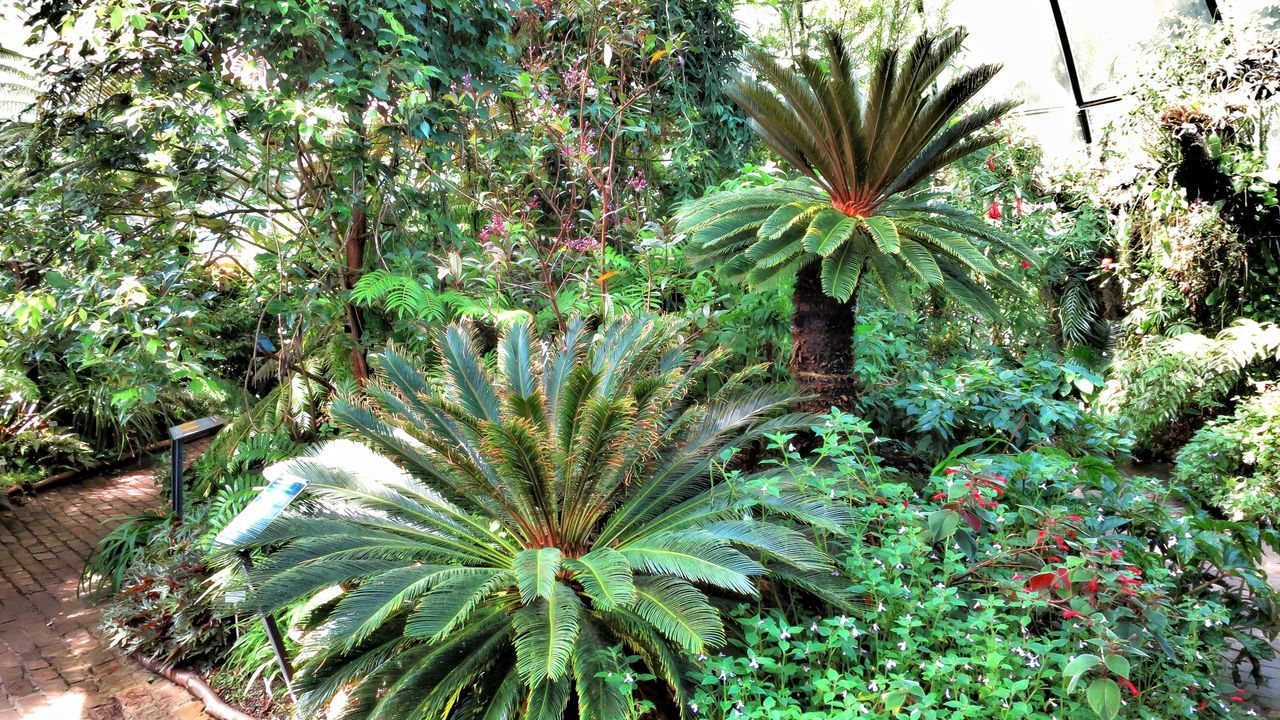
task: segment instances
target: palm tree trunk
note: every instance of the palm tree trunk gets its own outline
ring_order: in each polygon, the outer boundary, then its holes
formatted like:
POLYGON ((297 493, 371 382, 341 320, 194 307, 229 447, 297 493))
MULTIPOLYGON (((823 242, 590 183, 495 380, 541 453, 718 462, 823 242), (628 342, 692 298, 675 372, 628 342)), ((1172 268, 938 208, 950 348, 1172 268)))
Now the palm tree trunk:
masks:
POLYGON ((856 291, 849 301, 841 302, 826 295, 821 286, 821 261, 813 261, 799 270, 793 287, 792 341, 793 349, 789 365, 792 376, 800 386, 815 394, 816 398, 803 404, 802 409, 815 412, 826 412, 833 406, 849 410, 856 395, 856 380, 854 373, 853 337, 856 321, 856 291))

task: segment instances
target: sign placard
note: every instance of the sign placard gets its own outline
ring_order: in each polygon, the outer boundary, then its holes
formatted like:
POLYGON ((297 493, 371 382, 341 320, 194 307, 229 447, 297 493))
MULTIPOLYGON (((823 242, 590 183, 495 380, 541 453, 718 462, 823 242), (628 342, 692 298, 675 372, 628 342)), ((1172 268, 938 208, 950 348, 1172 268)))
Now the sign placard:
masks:
MULTIPOLYGON (((304 490, 308 482, 287 473, 281 473, 229 523, 215 536, 215 544, 225 547, 241 545, 251 540, 261 532, 304 490)), ((268 468, 267 476, 272 468, 268 468)))

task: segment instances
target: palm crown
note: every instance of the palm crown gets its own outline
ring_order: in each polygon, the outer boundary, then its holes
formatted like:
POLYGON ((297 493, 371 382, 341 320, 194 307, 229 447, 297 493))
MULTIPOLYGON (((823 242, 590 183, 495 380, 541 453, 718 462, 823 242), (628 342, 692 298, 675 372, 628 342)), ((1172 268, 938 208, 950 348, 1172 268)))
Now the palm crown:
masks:
POLYGON ((744 492, 742 483, 713 483, 713 469, 729 451, 762 436, 806 424, 809 416, 784 413, 794 396, 783 389, 724 390, 708 405, 690 401, 690 391, 717 361, 718 355, 692 356, 676 322, 638 318, 615 322, 593 333, 579 320, 551 347, 536 342, 525 325, 512 326, 500 341, 496 369, 487 367, 459 325, 442 334, 443 390, 438 392, 403 358, 391 351, 378 358, 380 378, 367 389, 368 403, 336 403, 332 416, 383 454, 344 440, 345 461, 325 461, 322 456, 292 460, 291 472, 310 480, 311 509, 276 520, 255 543, 279 546, 258 577, 254 603, 269 609, 339 586, 348 588, 308 638, 301 681, 304 707, 317 707, 341 689, 350 693, 346 718, 515 718, 561 720, 572 698, 584 719, 616 720, 634 715, 621 683, 629 668, 610 649, 620 644, 672 687, 683 708, 686 695, 681 676, 690 656, 721 644, 725 631, 712 602, 715 595, 750 596, 757 592, 754 579, 764 573, 808 587, 821 581, 828 560, 802 533, 762 518, 759 509, 838 532, 847 517, 781 479, 771 479, 769 493, 744 492))
POLYGON ((988 292, 972 278, 976 274, 999 282, 1000 270, 967 238, 979 238, 1031 261, 1030 251, 964 212, 914 189, 937 170, 995 141, 987 126, 1013 106, 1007 102, 978 109, 954 121, 963 106, 996 74, 999 66, 983 65, 961 73, 935 93, 934 83, 960 49, 966 34, 959 28, 941 36, 922 35, 904 55, 893 49, 882 54, 862 90, 841 39, 832 33, 827 36, 827 68, 810 57, 798 57, 790 70, 756 49, 747 58, 760 81, 739 80, 728 93, 747 114, 761 139, 805 177, 764 187, 713 194, 682 208, 677 230, 692 237, 695 257, 703 264, 722 264, 726 274, 760 285, 786 276, 819 259, 823 292, 841 301, 849 301, 865 275, 892 303, 905 304, 904 276, 910 275, 945 289, 980 313, 997 314, 988 292))

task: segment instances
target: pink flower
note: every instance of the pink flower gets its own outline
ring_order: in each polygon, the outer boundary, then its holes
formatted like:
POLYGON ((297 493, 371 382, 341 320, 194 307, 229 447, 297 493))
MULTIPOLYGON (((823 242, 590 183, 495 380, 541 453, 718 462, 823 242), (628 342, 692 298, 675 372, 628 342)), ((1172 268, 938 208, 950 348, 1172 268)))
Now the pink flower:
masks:
POLYGON ((479 239, 483 242, 487 242, 493 235, 501 236, 506 230, 505 219, 499 215, 495 214, 491 217, 491 221, 479 234, 479 239))
POLYGON ((635 191, 641 191, 647 188, 648 184, 643 172, 638 170, 634 176, 626 181, 626 184, 635 191))

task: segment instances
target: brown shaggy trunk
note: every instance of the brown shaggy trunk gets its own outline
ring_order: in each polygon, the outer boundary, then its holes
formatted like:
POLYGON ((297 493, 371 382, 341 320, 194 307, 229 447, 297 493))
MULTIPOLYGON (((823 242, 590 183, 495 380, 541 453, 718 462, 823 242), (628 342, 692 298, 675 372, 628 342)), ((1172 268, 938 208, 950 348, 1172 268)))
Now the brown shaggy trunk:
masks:
POLYGON ((821 261, 813 261, 798 271, 793 290, 792 340, 793 348, 789 365, 792 376, 801 387, 817 396, 801 405, 802 410, 825 413, 833 406, 848 411, 856 395, 856 381, 854 374, 853 334, 856 322, 856 296, 845 303, 825 295, 821 282, 821 261))
MULTIPOLYGON (((359 279, 363 268, 367 229, 367 220, 363 210, 357 208, 353 213, 351 226, 343 241, 345 260, 342 277, 345 290, 351 290, 359 279)), ((369 371, 364 351, 361 345, 363 338, 363 315, 358 307, 349 302, 345 307, 347 319, 347 330, 352 343, 351 358, 354 378, 360 386, 364 386, 369 378, 369 371)))

